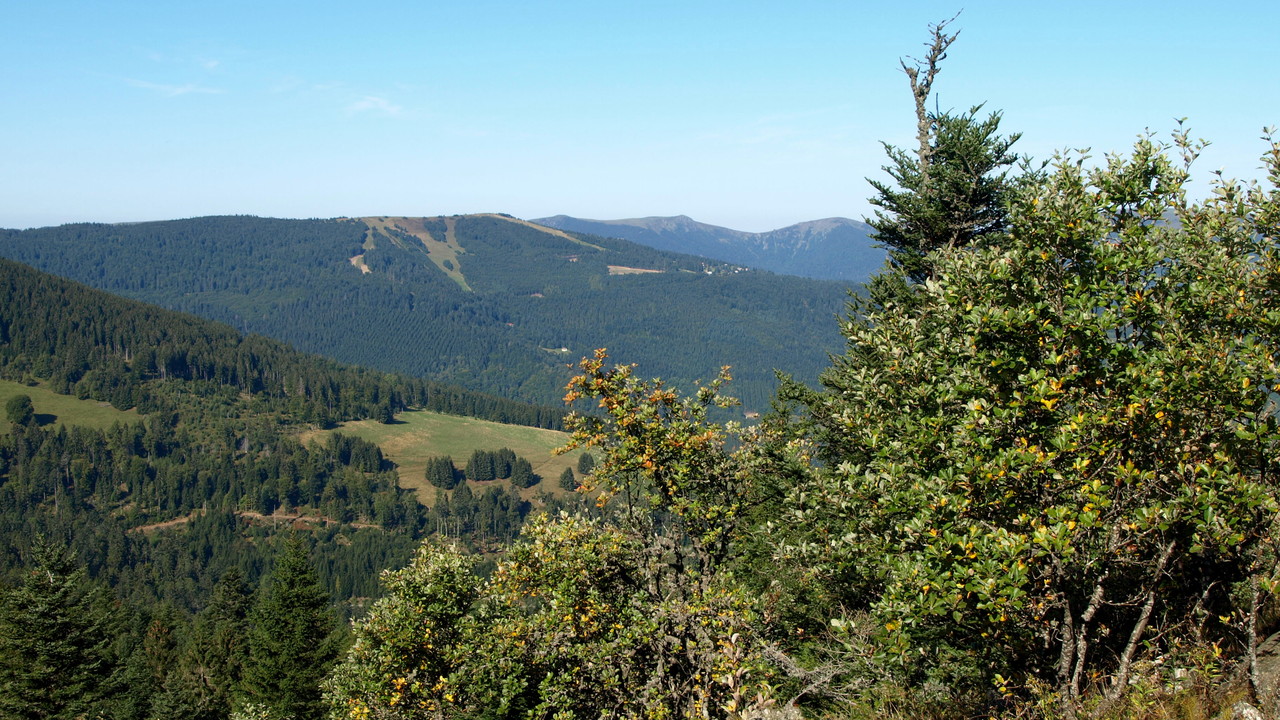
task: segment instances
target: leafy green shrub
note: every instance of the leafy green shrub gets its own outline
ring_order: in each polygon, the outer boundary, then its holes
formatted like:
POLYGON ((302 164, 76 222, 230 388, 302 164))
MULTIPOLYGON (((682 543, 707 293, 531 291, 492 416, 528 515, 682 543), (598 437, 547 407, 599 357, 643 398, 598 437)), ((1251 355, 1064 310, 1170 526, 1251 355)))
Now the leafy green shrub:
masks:
POLYGON ((326 696, 337 717, 420 718, 442 713, 447 716, 595 718, 600 717, 719 717, 762 700, 755 695, 767 692, 767 668, 750 636, 754 615, 745 596, 714 580, 689 596, 656 596, 650 580, 658 570, 641 537, 601 521, 563 515, 535 519, 486 583, 470 573, 473 561, 453 548, 424 544, 407 569, 385 575, 387 593, 355 627, 355 644, 327 683, 326 696))
POLYGON ((34 421, 35 416, 33 404, 29 396, 24 394, 11 397, 6 403, 6 416, 9 421, 15 425, 27 425, 34 421))
POLYGON ((1272 188, 1219 183, 1204 204, 1189 203, 1184 190, 1198 146, 1179 133, 1174 141, 1185 162, 1171 161, 1168 147, 1143 137, 1130 157, 1110 156, 1104 166, 1089 170, 1082 157, 1057 157, 1051 172, 1030 181, 1009 206, 1008 234, 976 248, 940 250, 929 257, 934 276, 915 288, 912 302, 864 309, 843 324, 850 351, 822 376, 824 391, 804 398, 813 425, 793 438, 793 456, 821 459, 790 495, 786 517, 776 524, 779 551, 821 586, 849 649, 872 654, 902 682, 981 700, 993 688, 1004 691, 1048 681, 1064 704, 1074 707, 1095 680, 1109 702, 1123 694, 1136 663, 1185 633, 1226 640, 1233 636, 1231 588, 1259 571, 1277 503, 1276 463, 1280 446, 1273 394, 1280 376, 1280 258, 1274 238, 1280 215, 1280 146, 1266 156, 1272 188))

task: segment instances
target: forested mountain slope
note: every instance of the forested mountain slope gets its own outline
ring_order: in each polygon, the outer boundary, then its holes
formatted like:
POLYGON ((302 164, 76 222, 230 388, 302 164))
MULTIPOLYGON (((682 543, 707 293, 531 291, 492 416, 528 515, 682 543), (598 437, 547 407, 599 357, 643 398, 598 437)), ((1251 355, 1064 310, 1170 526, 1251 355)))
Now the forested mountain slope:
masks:
POLYGON ((557 229, 625 239, 663 250, 692 254, 780 273, 861 284, 882 268, 886 255, 884 249, 876 246, 870 235, 873 229, 864 222, 838 217, 800 223, 766 232, 746 232, 699 222, 686 216, 641 218, 614 220, 593 220, 559 215, 532 220, 539 224, 557 229))
POLYGON ((240 333, 226 325, 126 299, 0 258, 0 559, 0 715, 20 717, 204 718, 226 718, 234 705, 284 696, 274 688, 304 675, 303 694, 316 704, 319 678, 342 644, 342 626, 333 615, 355 615, 377 594, 380 569, 401 566, 424 537, 440 533, 480 551, 513 540, 534 507, 564 507, 549 495, 526 500, 511 486, 537 484, 528 461, 507 450, 475 446, 490 458, 488 482, 438 493, 429 509, 397 484, 397 468, 375 443, 337 431, 303 442, 299 434, 339 421, 373 419, 389 423, 402 407, 420 407, 547 427, 561 426, 562 410, 528 405, 409 377, 359 369, 297 351, 275 340, 240 333))
MULTIPOLYGON (((37 536, 69 542, 94 573, 145 605, 161 599, 178 607, 199 608, 217 578, 233 566, 255 581, 268 563, 276 511, 302 517, 314 543, 324 547, 319 574, 336 600, 374 593, 376 568, 398 563, 434 522, 412 494, 397 487, 395 471, 375 444, 339 434, 306 446, 295 438, 298 430, 340 420, 384 417, 409 405, 552 428, 560 423, 560 410, 534 407, 416 379, 355 368, 298 352, 275 340, 241 334, 224 325, 118 297, 6 260, 0 260, 0 377, 138 411, 140 419, 106 428, 42 426, 39 416, 9 411, 0 424, 0 579, 21 565, 20 556, 37 536)), ((503 508, 502 533, 513 534, 524 512, 517 505, 503 508)))
POLYGON ((439 380, 541 403, 557 402, 573 362, 597 347, 609 347, 616 357, 639 363, 644 371, 685 385, 710 376, 722 365, 734 365, 734 391, 752 408, 764 407, 772 393, 775 367, 811 380, 840 343, 832 317, 844 308, 845 286, 745 270, 689 256, 675 255, 621 240, 567 234, 496 214, 437 218, 376 218, 329 220, 285 220, 235 216, 120 225, 87 224, 0 233, 0 254, 110 291, 222 321, 345 361, 439 380))

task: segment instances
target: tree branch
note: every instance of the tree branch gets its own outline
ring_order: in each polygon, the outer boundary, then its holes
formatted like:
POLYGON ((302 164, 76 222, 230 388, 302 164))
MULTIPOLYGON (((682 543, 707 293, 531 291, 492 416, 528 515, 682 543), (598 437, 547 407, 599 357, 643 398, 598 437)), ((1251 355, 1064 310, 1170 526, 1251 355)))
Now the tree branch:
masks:
POLYGON ((917 116, 918 165, 922 179, 927 184, 932 152, 932 121, 927 110, 927 100, 931 92, 932 84, 939 70, 939 65, 946 57, 946 50, 957 39, 959 32, 949 35, 944 32, 945 28, 959 16, 958 13, 951 18, 931 26, 932 40, 928 45, 929 50, 923 61, 911 58, 913 64, 908 64, 906 59, 900 60, 903 69, 909 79, 917 116))
POLYGON ((1176 545, 1176 541, 1171 541, 1165 547, 1161 555, 1146 595, 1146 599, 1139 617, 1132 630, 1125 648, 1121 655, 1115 678, 1105 694, 1108 702, 1116 700, 1127 685, 1133 657, 1140 640, 1149 623, 1156 599, 1156 586, 1162 576, 1176 545))

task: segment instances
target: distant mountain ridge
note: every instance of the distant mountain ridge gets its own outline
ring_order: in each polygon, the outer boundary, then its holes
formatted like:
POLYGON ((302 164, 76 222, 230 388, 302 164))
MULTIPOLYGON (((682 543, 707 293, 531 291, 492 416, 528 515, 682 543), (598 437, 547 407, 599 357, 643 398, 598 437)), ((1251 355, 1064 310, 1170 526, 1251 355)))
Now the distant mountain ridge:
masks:
POLYGON ((561 231, 499 214, 430 217, 376 217, 323 220, 297 220, 231 216, 114 225, 82 224, 20 231, 0 229, 0 255, 119 294, 228 323, 237 329, 282 340, 306 351, 384 371, 398 372, 542 405, 558 404, 577 360, 604 346, 620 361, 638 363, 646 375, 663 377, 686 389, 724 365, 734 366, 733 392, 749 411, 767 407, 776 386, 775 368, 785 370, 804 382, 812 382, 842 342, 834 318, 845 306, 847 284, 752 270, 617 239, 561 231))
POLYGON ((702 256, 722 261, 775 272, 819 279, 838 280, 856 284, 863 283, 882 267, 886 254, 870 237, 872 228, 865 223, 841 217, 834 217, 800 223, 767 232, 753 233, 702 223, 684 215, 613 220, 596 220, 557 215, 530 221, 551 228, 628 240, 658 249, 702 256))

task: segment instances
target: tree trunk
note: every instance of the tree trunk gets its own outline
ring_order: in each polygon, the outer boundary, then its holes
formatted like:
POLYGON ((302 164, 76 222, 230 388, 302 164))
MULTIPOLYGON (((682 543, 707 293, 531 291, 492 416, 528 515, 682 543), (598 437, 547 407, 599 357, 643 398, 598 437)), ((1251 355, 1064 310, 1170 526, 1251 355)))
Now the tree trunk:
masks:
POLYGON ((914 65, 908 65, 905 60, 900 63, 908 77, 915 104, 917 120, 918 158, 918 166, 923 181, 927 184, 928 174, 932 151, 932 122, 927 110, 927 100, 931 92, 931 86, 939 70, 939 64, 946 56, 946 51, 952 42, 957 38, 959 33, 948 35, 944 32, 945 27, 956 19, 958 15, 932 26, 933 38, 929 46, 929 50, 923 62, 913 60, 914 65))
POLYGON ((1150 582, 1141 613, 1130 634, 1129 639, 1121 656, 1116 676, 1106 694, 1107 700, 1112 701, 1119 697, 1128 682, 1133 657, 1143 634, 1148 626, 1156 602, 1156 589, 1175 548, 1177 542, 1170 542, 1163 550, 1150 582))

